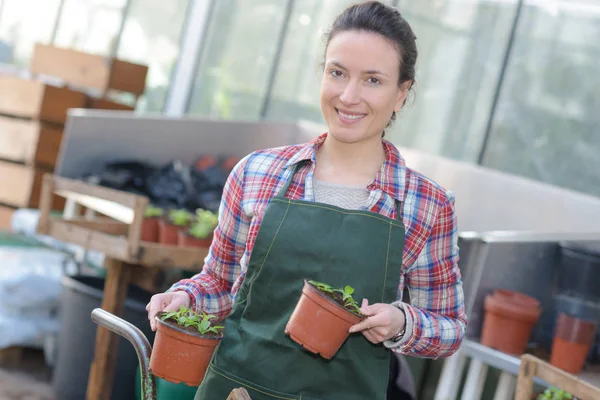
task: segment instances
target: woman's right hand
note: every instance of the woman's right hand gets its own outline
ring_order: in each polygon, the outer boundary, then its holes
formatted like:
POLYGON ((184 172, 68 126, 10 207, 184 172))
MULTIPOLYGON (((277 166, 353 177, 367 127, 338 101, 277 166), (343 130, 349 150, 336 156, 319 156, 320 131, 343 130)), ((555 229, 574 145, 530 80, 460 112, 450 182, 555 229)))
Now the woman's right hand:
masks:
POLYGON ((156 331, 156 322, 155 318, 157 314, 163 311, 176 311, 182 306, 189 308, 191 303, 191 299, 186 291, 176 291, 174 292, 162 293, 154 295, 146 307, 148 313, 148 317, 152 331, 156 331))

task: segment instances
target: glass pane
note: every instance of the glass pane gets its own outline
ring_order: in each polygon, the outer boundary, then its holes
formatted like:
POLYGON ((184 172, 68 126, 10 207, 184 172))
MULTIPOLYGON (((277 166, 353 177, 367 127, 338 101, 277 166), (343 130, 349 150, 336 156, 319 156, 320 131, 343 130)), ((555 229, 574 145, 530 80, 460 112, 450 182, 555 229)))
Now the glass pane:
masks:
POLYGON ((60 0, 4 0, 0 5, 0 63, 13 64, 22 67, 28 66, 36 42, 46 43, 50 42, 58 10, 60 0))
POLYGON ((116 42, 122 20, 123 11, 127 0, 65 0, 62 14, 60 19, 55 42, 57 46, 66 47, 97 54, 110 55, 116 42))
POLYGON ((188 0, 169 1, 159 0, 133 0, 128 13, 123 33, 121 37, 117 57, 129 61, 144 64, 149 66, 145 95, 140 99, 137 107, 137 111, 162 111, 171 76, 172 69, 175 65, 180 52, 180 38, 185 22, 186 13, 189 2, 188 0))
POLYGON ((399 114, 387 137, 397 144, 457 159, 476 161, 484 134, 517 4, 517 0, 497 2, 485 1, 434 0, 418 1, 401 0, 398 7, 411 25, 416 36, 419 53, 416 82, 413 94, 409 97, 405 107, 399 114))
POLYGON ((550 183, 600 196, 600 136, 597 131, 600 124, 600 79, 598 75, 600 60, 600 1, 589 1, 555 2, 542 7, 540 2, 526 2, 500 98, 485 159, 485 165, 550 183))
POLYGON ((259 118, 275 55, 281 27, 287 1, 279 0, 220 0, 214 3, 210 25, 207 32, 207 37, 191 98, 189 113, 223 119, 255 119, 259 118))
POLYGON ((312 0, 302 0, 295 3, 275 80, 273 91, 270 96, 266 118, 270 120, 285 121, 292 121, 300 119, 318 122, 323 122, 320 106, 319 93, 322 74, 321 66, 324 54, 324 34, 331 26, 336 16, 348 6, 357 2, 352 0, 332 0, 328 1, 312 0))

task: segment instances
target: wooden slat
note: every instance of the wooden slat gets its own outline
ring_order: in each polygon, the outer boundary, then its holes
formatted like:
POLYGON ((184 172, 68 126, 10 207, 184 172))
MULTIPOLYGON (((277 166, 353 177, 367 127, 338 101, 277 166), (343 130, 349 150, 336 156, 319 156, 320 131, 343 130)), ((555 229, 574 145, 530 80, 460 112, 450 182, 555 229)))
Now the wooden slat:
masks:
POLYGON ((104 253, 108 257, 124 261, 128 261, 128 255, 127 242, 125 237, 119 237, 96 231, 70 224, 69 221, 49 220, 49 235, 57 239, 74 244, 82 246, 88 249, 104 253))
POLYGON ((142 265, 150 267, 177 268, 183 268, 194 271, 201 271, 204 264, 204 260, 208 253, 209 248, 181 248, 174 246, 166 246, 154 243, 142 242, 138 256, 133 260, 142 265))
MULTIPOLYGON (((56 192, 60 192, 66 196, 73 194, 77 195, 78 194, 85 195, 108 201, 117 203, 131 209, 136 207, 138 199, 144 197, 122 191, 90 184, 81 181, 55 176, 55 184, 56 192)), ((109 215, 99 210, 94 210, 104 214, 109 215)), ((92 207, 86 206, 86 207, 94 209, 92 207)))
MULTIPOLYGON (((129 229, 129 225, 127 224, 104 217, 97 217, 93 220, 89 220, 85 217, 76 217, 64 222, 75 225, 79 227, 112 235, 121 236, 127 236, 129 229)), ((57 217, 56 220, 61 221, 57 217)))
MULTIPOLYGON (((48 172, 45 170, 36 168, 34 176, 34 181, 32 189, 30 198, 29 207, 35 208, 39 208, 40 204, 41 191, 42 185, 43 175, 48 172)), ((63 210, 65 206, 65 199, 56 195, 52 195, 52 210, 63 210)))
MULTIPOLYGON (((119 336, 104 328, 99 326, 97 330, 94 359, 90 371, 86 396, 87 400, 109 400, 112 389, 119 341, 119 336)), ((121 316, 127 294, 130 274, 130 266, 124 263, 115 260, 107 259, 104 266, 107 270, 107 276, 104 289, 104 295, 101 308, 117 316, 121 316)))
POLYGON ((533 380, 536 376, 551 385, 565 391, 582 400, 591 400, 600 399, 600 389, 550 364, 531 355, 523 355, 521 358, 521 368, 517 384, 515 400, 527 400, 531 399, 533 387, 533 380))
POLYGON ((52 206, 52 198, 54 190, 54 181, 51 174, 46 174, 42 176, 41 192, 40 197, 40 214, 37 227, 37 233, 44 235, 48 235, 50 228, 49 222, 50 220, 50 213, 52 206))
POLYGON ((10 206, 19 207, 29 207, 30 200, 35 179, 35 169, 31 167, 0 161, 0 202, 10 206))
POLYGON ((40 126, 40 130, 38 134, 38 138, 34 161, 36 166, 44 166, 53 169, 55 167, 62 141, 63 133, 62 129, 41 123, 40 126))
POLYGON ((136 257, 139 251, 140 243, 141 230, 145 211, 148 205, 148 198, 138 197, 136 203, 134 210, 134 217, 129 229, 128 239, 129 257, 136 257))

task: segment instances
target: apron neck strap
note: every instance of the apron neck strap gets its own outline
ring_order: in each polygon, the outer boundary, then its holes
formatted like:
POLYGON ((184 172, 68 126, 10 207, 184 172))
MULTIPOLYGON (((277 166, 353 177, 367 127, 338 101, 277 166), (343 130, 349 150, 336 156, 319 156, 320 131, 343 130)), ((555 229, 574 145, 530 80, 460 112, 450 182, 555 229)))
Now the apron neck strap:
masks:
MULTIPOLYGON (((294 176, 298 171, 304 164, 304 162, 298 162, 294 167, 293 171, 288 178, 286 182, 275 197, 281 198, 285 198, 288 190, 293 180, 294 176)), ((400 200, 395 200, 396 206, 396 221, 402 221, 402 212, 403 204, 400 200)))
POLYGON ((296 163, 292 172, 284 185, 275 197, 281 198, 285 198, 288 190, 293 180, 294 176, 296 173, 304 164, 303 162, 298 162, 297 165, 296 163))

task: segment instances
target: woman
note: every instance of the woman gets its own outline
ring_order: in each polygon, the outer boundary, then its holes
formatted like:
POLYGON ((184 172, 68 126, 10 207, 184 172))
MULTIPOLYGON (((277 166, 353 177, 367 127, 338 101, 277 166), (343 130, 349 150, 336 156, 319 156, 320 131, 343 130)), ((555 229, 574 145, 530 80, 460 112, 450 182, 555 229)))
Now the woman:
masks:
POLYGON ((155 330, 155 315, 162 310, 178 309, 182 305, 226 317, 225 334, 195 398, 206 400, 224 399, 234 387, 245 386, 253 400, 268 399, 385 399, 392 352, 418 357, 438 358, 451 355, 460 345, 466 325, 462 286, 458 265, 457 229, 453 194, 407 167, 395 146, 383 139, 384 130, 403 106, 414 81, 417 54, 415 37, 409 25, 394 8, 375 1, 349 7, 336 19, 328 36, 320 97, 328 132, 307 144, 257 151, 244 158, 233 170, 224 189, 218 225, 203 271, 189 280, 180 281, 166 293, 155 295, 148 306, 150 323, 155 330), (284 334, 284 327, 301 292, 304 277, 337 285, 351 285, 363 296, 361 312, 370 316, 350 329, 350 337, 330 362, 305 351, 284 334), (410 290, 410 305, 401 301, 404 286, 410 290))

